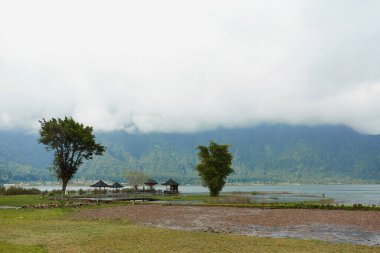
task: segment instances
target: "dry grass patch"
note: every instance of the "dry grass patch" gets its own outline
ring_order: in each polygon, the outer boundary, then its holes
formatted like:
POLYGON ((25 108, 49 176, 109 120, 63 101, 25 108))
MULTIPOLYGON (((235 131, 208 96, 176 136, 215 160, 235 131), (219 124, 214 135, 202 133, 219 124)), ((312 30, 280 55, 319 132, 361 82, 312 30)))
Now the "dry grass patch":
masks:
POLYGON ((127 219, 107 219, 97 220, 72 218, 77 210, 56 208, 47 210, 0 210, 0 246, 8 247, 9 252, 44 252, 44 248, 49 252, 165 252, 290 252, 379 252, 380 248, 343 244, 338 244, 316 241, 289 239, 257 238, 257 237, 205 232, 197 232, 181 231, 159 228, 148 227, 132 224, 127 219), (41 245, 39 246, 28 246, 30 245, 41 245))

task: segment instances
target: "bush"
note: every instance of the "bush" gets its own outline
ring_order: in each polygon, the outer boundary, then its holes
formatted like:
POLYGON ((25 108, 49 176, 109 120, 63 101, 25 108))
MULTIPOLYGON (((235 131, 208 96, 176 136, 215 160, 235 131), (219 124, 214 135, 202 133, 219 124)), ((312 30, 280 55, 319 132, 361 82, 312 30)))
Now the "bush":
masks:
POLYGON ((231 196, 226 196, 220 197, 214 200, 215 203, 235 204, 252 204, 252 199, 250 196, 242 195, 229 195, 231 196))
POLYGON ((134 193, 134 189, 128 188, 124 188, 120 191, 123 193, 134 193))
POLYGON ((75 195, 75 190, 68 190, 67 193, 69 195, 75 195))
POLYGON ((37 195, 41 194, 41 192, 40 190, 35 188, 27 189, 20 187, 11 186, 2 193, 4 195, 37 195))
POLYGON ((5 191, 6 190, 4 186, 0 185, 0 194, 3 194, 5 191))
POLYGON ((363 209, 364 208, 362 204, 353 204, 353 209, 363 209))

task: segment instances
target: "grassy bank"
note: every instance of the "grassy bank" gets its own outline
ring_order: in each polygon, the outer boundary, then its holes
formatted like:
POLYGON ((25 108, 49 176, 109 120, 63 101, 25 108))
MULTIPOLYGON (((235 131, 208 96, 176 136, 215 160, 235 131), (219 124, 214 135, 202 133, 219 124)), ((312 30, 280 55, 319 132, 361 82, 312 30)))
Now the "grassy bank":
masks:
POLYGON ((284 208, 293 209, 317 209, 340 210, 367 210, 380 211, 380 206, 376 206, 374 205, 368 206, 360 204, 346 205, 340 205, 334 204, 332 200, 327 198, 322 200, 315 201, 291 202, 284 202, 260 203, 253 202, 249 195, 245 194, 228 194, 222 195, 218 197, 211 197, 208 195, 202 194, 197 195, 184 195, 162 196, 156 198, 162 201, 167 201, 167 204, 174 204, 177 202, 189 202, 190 205, 222 206, 246 207, 257 208, 276 208, 280 209, 284 208))
POLYGON ((193 232, 154 228, 130 223, 128 220, 118 219, 93 220, 81 218, 75 215, 81 209, 61 208, 41 210, 37 209, 25 210, 0 210, 0 252, 193 252, 311 252, 379 252, 379 248, 344 244, 339 244, 316 241, 289 239, 259 238, 255 237, 205 232, 193 232))
POLYGON ((47 252, 47 251, 44 246, 40 245, 16 245, 11 243, 5 242, 1 242, 0 240, 0 253, 8 253, 12 252, 27 253, 34 253, 47 252))
MULTIPOLYGON (((254 208, 278 208, 301 209, 317 209, 340 210, 367 210, 380 211, 380 206, 374 206, 376 205, 368 206, 359 204, 349 205, 339 205, 332 203, 331 199, 326 199, 317 201, 295 202, 284 202, 260 203, 252 202, 250 196, 237 194, 227 195, 222 195, 218 197, 211 197, 205 194, 200 194, 196 195, 171 195, 167 196, 159 195, 161 196, 152 195, 155 199, 166 202, 164 204, 181 204, 196 205, 219 206, 249 207, 254 208)), ((70 202, 70 198, 60 201, 60 196, 51 197, 47 195, 6 195, 8 196, 0 195, 0 206, 9 206, 20 207, 28 205, 33 205, 53 203, 66 203, 70 202)), ((72 198, 71 201, 79 201, 75 198, 72 198)), ((141 197, 143 195, 136 195, 137 197, 141 197)), ((122 202, 121 204, 126 204, 122 202)))
POLYGON ((47 196, 39 195, 13 195, 1 196, 0 194, 0 206, 8 206, 21 207, 27 205, 35 205, 40 204, 55 203, 58 201, 54 200, 50 200, 47 196))

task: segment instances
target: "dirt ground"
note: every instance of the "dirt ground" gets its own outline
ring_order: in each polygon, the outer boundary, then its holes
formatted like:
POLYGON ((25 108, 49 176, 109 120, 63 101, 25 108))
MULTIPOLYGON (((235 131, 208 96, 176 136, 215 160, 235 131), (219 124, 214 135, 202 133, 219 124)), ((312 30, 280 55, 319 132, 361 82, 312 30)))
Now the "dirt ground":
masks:
POLYGON ((81 218, 98 219, 126 219, 130 221, 152 226, 183 230, 189 230, 240 234, 257 236, 280 237, 286 237, 312 239, 340 242, 345 242, 361 244, 373 246, 380 246, 380 212, 372 211, 319 210, 299 209, 269 209, 226 207, 182 206, 148 205, 138 205, 132 205, 106 208, 94 210, 83 210, 75 215, 81 218))

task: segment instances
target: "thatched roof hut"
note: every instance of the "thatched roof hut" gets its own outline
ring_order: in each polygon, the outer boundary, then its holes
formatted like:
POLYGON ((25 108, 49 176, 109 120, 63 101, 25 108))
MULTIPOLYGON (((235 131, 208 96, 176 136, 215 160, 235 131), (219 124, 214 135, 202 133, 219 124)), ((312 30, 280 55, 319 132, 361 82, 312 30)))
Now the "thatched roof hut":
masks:
POLYGON ((151 178, 144 183, 144 184, 148 186, 149 186, 150 191, 151 190, 154 190, 153 186, 159 183, 151 178))
POLYGON ((99 190, 94 192, 97 194, 98 193, 101 193, 101 188, 104 188, 104 194, 106 194, 106 190, 105 189, 106 187, 110 187, 110 186, 101 180, 100 180, 94 184, 90 185, 90 187, 94 187, 99 188, 99 190))
POLYGON ((178 187, 179 183, 175 182, 174 180, 170 178, 169 180, 162 184, 163 185, 171 187, 169 188, 169 192, 174 193, 178 193, 178 187))
POLYGON ((171 186, 177 186, 180 184, 174 181, 174 180, 170 178, 169 180, 162 184, 162 185, 171 186))
POLYGON ((117 188, 115 189, 119 188, 123 188, 124 186, 117 182, 116 182, 109 187, 111 188, 117 188))
POLYGON ((101 180, 100 180, 94 184, 90 185, 90 187, 97 187, 101 188, 101 187, 105 188, 106 187, 110 187, 110 186, 101 180))
POLYGON ((152 179, 150 179, 144 183, 145 185, 152 186, 158 184, 158 182, 152 179))

